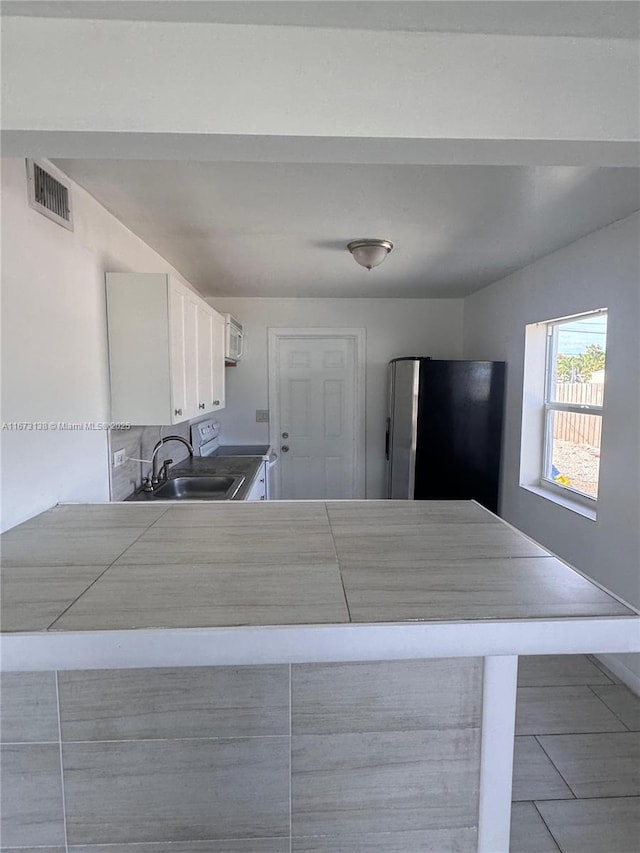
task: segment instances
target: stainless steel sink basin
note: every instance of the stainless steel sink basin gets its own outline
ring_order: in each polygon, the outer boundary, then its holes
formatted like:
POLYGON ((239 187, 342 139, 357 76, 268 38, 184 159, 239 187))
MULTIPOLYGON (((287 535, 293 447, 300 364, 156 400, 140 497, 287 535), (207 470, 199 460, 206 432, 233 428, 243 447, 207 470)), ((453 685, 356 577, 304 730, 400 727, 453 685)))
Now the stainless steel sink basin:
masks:
POLYGON ((201 477, 178 477, 167 481, 155 490, 153 494, 153 499, 170 500, 230 500, 235 496, 245 479, 245 476, 203 476, 201 477))

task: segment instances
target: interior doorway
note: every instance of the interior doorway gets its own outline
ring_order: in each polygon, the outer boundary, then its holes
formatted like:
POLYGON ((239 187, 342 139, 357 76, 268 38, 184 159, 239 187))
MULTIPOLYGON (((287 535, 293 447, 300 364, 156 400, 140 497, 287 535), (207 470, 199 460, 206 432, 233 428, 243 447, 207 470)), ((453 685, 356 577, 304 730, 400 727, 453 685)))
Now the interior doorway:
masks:
POLYGON ((269 333, 269 382, 270 440, 279 455, 279 463, 274 470, 274 498, 287 500, 365 498, 364 438, 365 434, 365 329, 289 328, 270 328, 269 333))

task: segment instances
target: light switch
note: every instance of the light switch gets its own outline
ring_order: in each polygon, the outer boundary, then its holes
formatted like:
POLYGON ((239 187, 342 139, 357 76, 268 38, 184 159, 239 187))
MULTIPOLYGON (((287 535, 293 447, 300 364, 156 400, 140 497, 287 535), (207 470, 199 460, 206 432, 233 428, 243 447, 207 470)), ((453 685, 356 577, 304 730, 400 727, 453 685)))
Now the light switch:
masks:
POLYGON ((269 414, 268 410, 256 410, 256 423, 269 423, 269 414))

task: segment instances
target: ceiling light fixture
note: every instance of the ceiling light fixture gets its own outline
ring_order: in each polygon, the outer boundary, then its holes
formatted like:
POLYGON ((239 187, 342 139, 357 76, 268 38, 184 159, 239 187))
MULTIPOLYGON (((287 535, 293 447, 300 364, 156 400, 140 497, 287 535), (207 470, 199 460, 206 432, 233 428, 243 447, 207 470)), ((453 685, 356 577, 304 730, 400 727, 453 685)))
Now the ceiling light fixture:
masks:
POLYGON ((357 263, 370 271, 373 267, 381 264, 394 247, 394 243, 388 240, 376 239, 360 239, 348 243, 347 248, 354 258, 357 263))

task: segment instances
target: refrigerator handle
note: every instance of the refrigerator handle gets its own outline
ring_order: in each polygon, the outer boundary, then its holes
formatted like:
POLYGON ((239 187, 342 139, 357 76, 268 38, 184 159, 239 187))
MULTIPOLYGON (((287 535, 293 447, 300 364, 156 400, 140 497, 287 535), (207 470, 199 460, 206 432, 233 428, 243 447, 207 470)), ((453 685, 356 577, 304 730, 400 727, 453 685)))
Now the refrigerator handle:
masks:
POLYGON ((385 457, 388 461, 389 459, 390 435, 390 431, 391 419, 389 416, 386 420, 385 448, 385 457))

